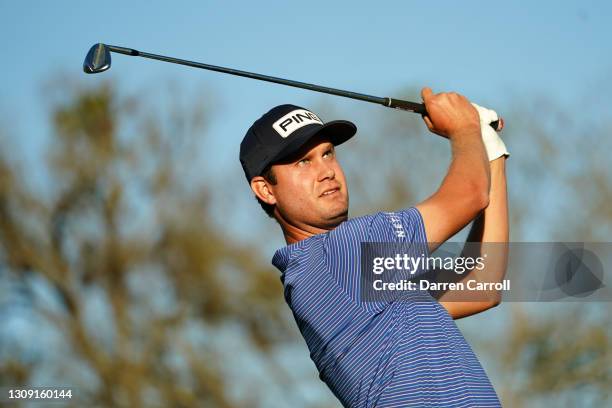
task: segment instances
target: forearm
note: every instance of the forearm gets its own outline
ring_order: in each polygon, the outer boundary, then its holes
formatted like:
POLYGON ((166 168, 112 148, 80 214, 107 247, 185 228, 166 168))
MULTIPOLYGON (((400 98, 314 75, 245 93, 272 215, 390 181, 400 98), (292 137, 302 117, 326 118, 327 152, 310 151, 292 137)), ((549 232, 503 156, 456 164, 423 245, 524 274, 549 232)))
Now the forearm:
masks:
POLYGON ((479 129, 469 129, 472 135, 451 140, 452 160, 446 176, 437 191, 429 198, 417 206, 424 218, 427 237, 430 251, 432 252, 443 242, 467 225, 488 203, 490 179, 490 170, 484 146, 480 137, 479 129))
POLYGON ((480 211, 487 207, 489 199, 490 173, 488 154, 483 143, 482 121, 478 110, 463 96, 456 93, 443 93, 434 95, 430 88, 424 88, 421 93, 427 112, 422 118, 430 131, 451 140, 452 161, 443 182, 434 194, 416 206, 422 216, 430 252, 432 252, 440 245, 458 232, 477 216, 480 211))
POLYGON ((468 191, 482 196, 480 201, 487 202, 489 194, 490 184, 490 168, 485 149, 480 136, 480 130, 476 129, 473 131, 469 130, 477 136, 473 137, 467 137, 457 138, 451 141, 452 160, 448 172, 439 189, 440 192, 453 194, 458 197, 465 196, 468 191))
MULTIPOLYGON (((501 157, 491 162, 491 185, 489 205, 475 221, 469 233, 464 251, 464 256, 479 257, 485 257, 483 270, 474 269, 463 279, 475 279, 482 282, 501 282, 506 274, 509 234, 508 206, 507 197, 507 186, 505 172, 505 158, 501 157)), ((489 298, 497 304, 500 300, 500 295, 498 291, 489 293, 489 298)))
MULTIPOLYGON (((488 207, 476 218, 469 233, 466 244, 461 256, 473 258, 484 257, 484 266, 483 270, 473 269, 461 275, 446 275, 443 280, 451 280, 455 282, 462 282, 465 286, 469 280, 475 280, 481 282, 502 282, 506 269, 509 234, 507 192, 505 170, 505 159, 503 157, 490 162, 491 178, 491 184, 488 207)), ((439 300, 454 318, 465 317, 482 311, 494 306, 500 302, 501 298, 499 291, 484 291, 473 293, 465 291, 448 291, 440 296, 439 300)))

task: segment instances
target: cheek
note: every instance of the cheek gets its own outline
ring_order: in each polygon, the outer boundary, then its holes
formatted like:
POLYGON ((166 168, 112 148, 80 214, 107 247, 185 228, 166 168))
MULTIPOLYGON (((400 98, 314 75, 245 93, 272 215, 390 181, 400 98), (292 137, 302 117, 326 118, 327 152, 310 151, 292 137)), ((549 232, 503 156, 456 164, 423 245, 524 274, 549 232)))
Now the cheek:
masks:
POLYGON ((311 174, 307 170, 303 169, 302 171, 294 171, 290 176, 287 181, 293 191, 297 194, 307 194, 312 191, 313 181, 312 183, 313 178, 311 174))
POLYGON ((310 183, 309 178, 304 174, 296 172, 288 177, 283 177, 283 180, 279 179, 275 193, 280 205, 286 208, 299 206, 309 199, 312 194, 312 183, 310 183))

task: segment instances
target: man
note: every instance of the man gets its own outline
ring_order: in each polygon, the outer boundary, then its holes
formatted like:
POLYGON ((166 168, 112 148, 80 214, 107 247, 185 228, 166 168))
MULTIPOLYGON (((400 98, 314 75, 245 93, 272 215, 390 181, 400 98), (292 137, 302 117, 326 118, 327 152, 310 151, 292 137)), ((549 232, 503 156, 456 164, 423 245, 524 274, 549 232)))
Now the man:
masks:
MULTIPOLYGON (((498 297, 476 302, 457 301, 449 291, 435 300, 426 292, 415 295, 429 297, 403 301, 365 302, 360 297, 360 246, 362 242, 396 242, 412 244, 415 255, 422 250, 431 252, 476 218, 468 240, 482 242, 508 242, 508 224, 504 164, 507 152, 498 136, 482 124, 496 119, 494 112, 473 105, 463 96, 453 93, 433 94, 430 88, 423 88, 422 95, 428 114, 423 118, 429 130, 451 141, 452 160, 446 176, 437 191, 429 198, 413 207, 393 213, 383 212, 348 220, 348 192, 344 174, 336 158, 335 147, 356 134, 356 126, 346 121, 335 121, 324 124, 314 113, 292 105, 282 105, 272 109, 253 124, 241 144, 240 160, 251 188, 265 211, 279 223, 288 246, 277 251, 272 262, 281 272, 286 298, 322 379, 345 407, 500 406, 499 400, 478 360, 452 320, 492 308, 500 302, 498 297)), ((505 272, 505 263, 487 266, 486 273, 500 280, 505 272)))

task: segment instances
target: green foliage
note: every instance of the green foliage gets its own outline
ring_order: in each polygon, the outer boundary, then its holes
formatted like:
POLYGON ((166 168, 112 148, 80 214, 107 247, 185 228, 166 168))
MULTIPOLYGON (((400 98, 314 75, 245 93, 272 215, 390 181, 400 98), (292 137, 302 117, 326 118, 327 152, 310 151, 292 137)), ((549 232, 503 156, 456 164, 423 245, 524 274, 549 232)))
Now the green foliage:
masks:
MULTIPOLYGON (((254 353, 264 356, 273 353, 273 348, 295 339, 293 326, 286 316, 279 277, 253 250, 227 239, 211 219, 209 186, 183 182, 178 172, 182 161, 196 150, 203 122, 190 120, 202 113, 176 113, 165 125, 162 118, 138 114, 150 108, 140 102, 121 98, 110 83, 94 89, 74 88, 53 105, 54 134, 48 153, 47 177, 53 186, 50 198, 27 190, 19 168, 6 157, 0 161, 0 212, 1 262, 14 283, 32 292, 32 282, 39 282, 53 300, 50 306, 34 295, 26 300, 37 321, 51 323, 65 344, 66 357, 55 366, 57 380, 79 389, 78 405, 85 406, 243 406, 242 397, 229 398, 225 366, 212 339, 232 325, 240 326, 254 353), (90 312, 90 293, 99 293, 107 307, 90 312), (146 133, 121 137, 127 121, 146 133), (82 378, 69 373, 77 363, 85 366, 89 376, 82 378), (108 333, 100 332, 90 320, 107 322, 108 333), (200 327, 200 335, 189 335, 189 327, 200 327)), ((37 367, 47 356, 28 365, 16 359, 0 362, 1 383, 29 384, 37 367)))
MULTIPOLYGON (((44 366, 58 382, 71 384, 80 391, 77 406, 256 406, 274 391, 289 407, 307 400, 297 390, 305 383, 324 388, 314 373, 304 378, 289 375, 284 365, 277 358, 283 348, 308 355, 284 302, 277 272, 259 255, 269 236, 267 229, 255 243, 244 245, 226 235, 215 219, 214 207, 224 209, 236 195, 193 173, 206 136, 209 109, 200 101, 190 101, 187 108, 166 94, 170 104, 160 111, 151 100, 122 95, 109 82, 91 90, 62 82, 52 103, 53 137, 47 147, 44 177, 49 191, 30 191, 26 172, 6 144, 0 151, 0 293, 16 311, 5 313, 6 319, 26 320, 41 330, 39 349, 29 350, 19 332, 0 331, 0 384, 30 385, 44 366)), ((609 238, 612 227, 610 169, 606 156, 610 149, 610 117, 601 116, 587 127, 553 102, 534 99, 534 105, 506 114, 507 128, 503 135, 512 155, 508 163, 512 240, 519 241, 530 231, 540 240, 595 241, 609 238)), ((566 313, 555 313, 556 308, 534 304, 498 308, 475 318, 505 327, 491 339, 474 347, 481 360, 494 361, 499 369, 489 373, 506 406, 529 406, 550 401, 562 406, 603 406, 610 403, 611 325, 609 304, 565 304, 566 313)), ((328 105, 315 110, 328 119, 345 117, 358 123, 358 136, 337 150, 350 184, 352 216, 410 206, 432 194, 444 175, 450 154, 444 140, 428 134, 416 116, 365 106, 344 116, 328 105)), ((262 218, 266 218, 249 195, 244 197, 262 218)), ((414 91, 407 91, 405 99, 418 100, 414 91)))

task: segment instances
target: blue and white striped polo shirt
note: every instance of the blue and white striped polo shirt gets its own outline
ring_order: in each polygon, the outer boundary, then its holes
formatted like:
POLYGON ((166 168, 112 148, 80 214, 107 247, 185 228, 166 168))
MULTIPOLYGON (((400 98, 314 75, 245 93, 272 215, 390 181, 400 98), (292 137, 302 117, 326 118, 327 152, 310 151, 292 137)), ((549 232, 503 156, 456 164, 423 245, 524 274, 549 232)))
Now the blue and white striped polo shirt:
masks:
MULTIPOLYGON (((378 213, 348 220, 331 231, 311 237, 278 250, 271 261, 282 273, 285 298, 292 311, 322 379, 345 407, 499 407, 500 403, 488 378, 474 353, 445 309, 426 292, 419 292, 413 296, 428 296, 424 301, 404 300, 391 298, 385 302, 360 302, 360 250, 362 242, 388 242, 427 243, 422 217, 416 207, 392 213, 378 213)), ((418 250, 422 252, 422 243, 418 250)))

